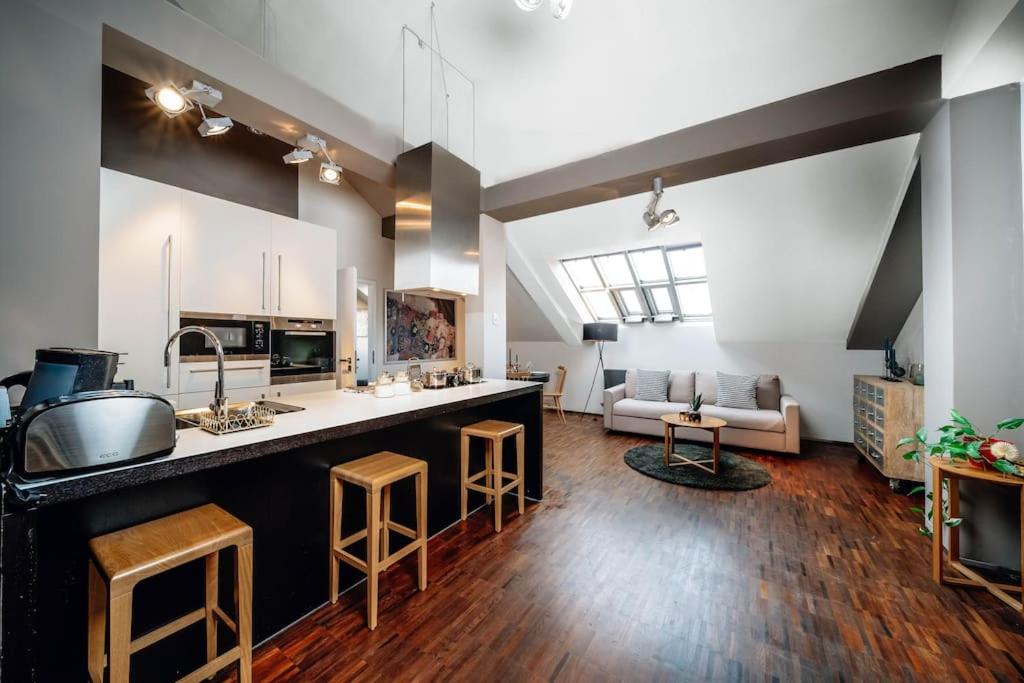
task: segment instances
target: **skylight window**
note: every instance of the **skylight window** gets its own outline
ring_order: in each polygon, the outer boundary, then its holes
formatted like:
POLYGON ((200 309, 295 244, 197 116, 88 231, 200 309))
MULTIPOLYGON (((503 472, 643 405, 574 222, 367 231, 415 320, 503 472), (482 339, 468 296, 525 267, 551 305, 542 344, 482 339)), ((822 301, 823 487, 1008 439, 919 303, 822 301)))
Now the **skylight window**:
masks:
POLYGON ((562 264, 574 289, 593 320, 633 322, 708 321, 712 314, 703 247, 699 244, 664 248, 660 247, 564 260, 562 264))

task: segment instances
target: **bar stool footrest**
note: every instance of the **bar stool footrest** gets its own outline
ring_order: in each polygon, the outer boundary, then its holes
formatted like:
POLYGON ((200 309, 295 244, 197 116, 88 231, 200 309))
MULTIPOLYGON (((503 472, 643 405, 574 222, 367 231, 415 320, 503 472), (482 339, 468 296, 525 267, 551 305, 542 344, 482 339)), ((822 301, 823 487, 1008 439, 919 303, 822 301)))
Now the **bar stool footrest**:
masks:
POLYGON ((236 646, 226 652, 198 668, 189 674, 179 679, 176 683, 197 683, 209 678, 214 674, 239 660, 241 655, 240 647, 236 646))

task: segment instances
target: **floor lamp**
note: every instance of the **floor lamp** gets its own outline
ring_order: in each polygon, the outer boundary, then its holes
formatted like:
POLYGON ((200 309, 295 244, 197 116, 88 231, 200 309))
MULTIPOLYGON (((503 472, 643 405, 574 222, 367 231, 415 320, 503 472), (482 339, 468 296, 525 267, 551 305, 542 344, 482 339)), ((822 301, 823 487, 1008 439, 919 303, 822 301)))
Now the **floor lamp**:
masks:
POLYGON ((587 413, 587 409, 598 374, 604 371, 603 351, 605 342, 617 342, 618 334, 618 325, 614 323, 606 323, 597 322, 593 323, 584 323, 582 341, 596 342, 598 350, 598 361, 593 378, 581 416, 581 422, 587 413))

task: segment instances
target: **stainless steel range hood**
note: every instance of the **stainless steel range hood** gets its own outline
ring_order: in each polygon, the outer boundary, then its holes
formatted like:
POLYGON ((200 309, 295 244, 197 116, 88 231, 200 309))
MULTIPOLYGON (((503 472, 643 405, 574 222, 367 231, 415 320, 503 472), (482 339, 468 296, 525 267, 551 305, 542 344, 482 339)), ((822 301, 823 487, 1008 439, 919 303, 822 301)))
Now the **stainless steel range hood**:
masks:
POLYGON ((440 291, 461 295, 478 293, 479 273, 479 236, 480 172, 435 143, 428 143, 398 156, 396 173, 395 289, 403 291, 440 291))

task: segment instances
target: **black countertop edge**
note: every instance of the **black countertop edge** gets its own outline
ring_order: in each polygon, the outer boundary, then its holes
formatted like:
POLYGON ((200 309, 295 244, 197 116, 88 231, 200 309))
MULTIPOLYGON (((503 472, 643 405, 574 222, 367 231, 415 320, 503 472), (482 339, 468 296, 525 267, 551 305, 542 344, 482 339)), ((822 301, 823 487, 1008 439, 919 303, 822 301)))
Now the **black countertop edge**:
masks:
POLYGON ((166 479, 283 452, 289 450, 355 435, 524 395, 543 392, 543 385, 537 384, 495 393, 342 425, 184 457, 164 456, 136 466, 70 477, 41 480, 25 480, 12 473, 4 484, 18 492, 6 498, 11 507, 41 507, 67 502, 98 494, 166 479), (29 497, 28 502, 19 501, 20 497, 29 497))

